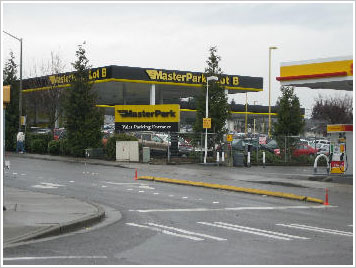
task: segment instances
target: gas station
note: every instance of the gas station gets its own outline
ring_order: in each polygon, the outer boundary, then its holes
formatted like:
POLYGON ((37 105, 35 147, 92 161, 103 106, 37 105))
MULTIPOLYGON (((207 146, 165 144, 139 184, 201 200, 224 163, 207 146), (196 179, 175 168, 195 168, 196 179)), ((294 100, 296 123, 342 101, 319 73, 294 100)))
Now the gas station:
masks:
MULTIPOLYGON (((353 56, 340 57, 313 59, 304 61, 284 62, 280 63, 280 76, 276 78, 282 86, 307 87, 313 89, 331 89, 338 90, 353 91, 353 56)), ((353 124, 339 124, 337 125, 327 125, 327 131, 330 142, 330 146, 329 169, 331 174, 344 174, 348 175, 353 174, 353 124)))

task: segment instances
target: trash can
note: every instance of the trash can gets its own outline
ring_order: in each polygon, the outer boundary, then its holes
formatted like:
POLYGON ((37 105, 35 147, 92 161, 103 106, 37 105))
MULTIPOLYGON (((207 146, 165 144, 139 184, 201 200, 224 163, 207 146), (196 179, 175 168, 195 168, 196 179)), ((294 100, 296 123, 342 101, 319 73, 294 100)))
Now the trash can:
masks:
POLYGON ((236 150, 233 154, 233 166, 238 167, 240 167, 244 166, 244 154, 241 152, 236 152, 236 150))

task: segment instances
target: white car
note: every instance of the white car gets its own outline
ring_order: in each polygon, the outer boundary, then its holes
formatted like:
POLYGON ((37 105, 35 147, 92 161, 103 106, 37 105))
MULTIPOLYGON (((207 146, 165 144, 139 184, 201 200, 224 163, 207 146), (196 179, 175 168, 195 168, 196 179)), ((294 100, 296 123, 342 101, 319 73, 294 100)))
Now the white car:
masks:
POLYGON ((328 156, 330 152, 330 146, 329 144, 319 143, 317 144, 316 145, 316 149, 318 150, 317 154, 323 154, 328 156))

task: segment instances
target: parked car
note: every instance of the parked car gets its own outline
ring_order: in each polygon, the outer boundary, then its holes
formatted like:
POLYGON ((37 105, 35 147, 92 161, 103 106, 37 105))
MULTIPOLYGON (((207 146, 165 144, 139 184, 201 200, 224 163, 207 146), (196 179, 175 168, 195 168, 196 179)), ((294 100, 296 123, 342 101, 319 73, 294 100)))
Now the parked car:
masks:
POLYGON ((268 151, 275 154, 276 155, 280 155, 280 150, 278 145, 276 141, 275 140, 271 140, 266 144, 261 144, 261 149, 264 150, 268 151))
POLYGON ((35 134, 49 134, 51 133, 51 129, 47 128, 35 127, 30 127, 30 132, 34 133, 35 134))
MULTIPOLYGON (((179 152, 185 153, 193 151, 193 147, 190 141, 180 136, 178 136, 178 148, 179 152)), ((170 145, 171 143, 170 139, 168 134, 161 133, 157 133, 156 135, 161 138, 162 138, 164 142, 170 145)))
POLYGON ((298 157, 304 155, 312 157, 313 156, 317 154, 318 150, 313 147, 306 144, 297 144, 292 154, 294 157, 298 157))
POLYGON ((330 152, 330 146, 331 145, 327 144, 320 143, 316 145, 317 151, 318 149, 317 154, 323 154, 327 156, 328 156, 330 152))
POLYGON ((146 133, 136 132, 135 135, 138 138, 139 144, 143 144, 141 145, 145 147, 150 147, 152 151, 153 150, 162 151, 166 151, 168 147, 168 143, 163 140, 162 138, 157 135, 153 133, 146 133))
POLYGON ((64 138, 66 134, 66 132, 65 128, 55 128, 53 131, 53 138, 54 140, 58 140, 64 138))

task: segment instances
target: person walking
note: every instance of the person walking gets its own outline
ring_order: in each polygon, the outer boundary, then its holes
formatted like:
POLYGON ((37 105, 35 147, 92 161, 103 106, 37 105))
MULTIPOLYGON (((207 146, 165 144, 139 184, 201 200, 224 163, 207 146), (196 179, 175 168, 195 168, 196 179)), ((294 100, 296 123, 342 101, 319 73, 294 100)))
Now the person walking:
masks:
POLYGON ((23 132, 21 131, 19 131, 17 135, 17 141, 16 152, 24 153, 25 152, 24 148, 24 144, 25 136, 23 132))

